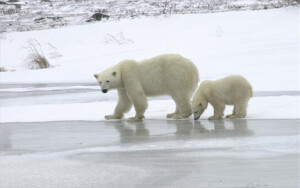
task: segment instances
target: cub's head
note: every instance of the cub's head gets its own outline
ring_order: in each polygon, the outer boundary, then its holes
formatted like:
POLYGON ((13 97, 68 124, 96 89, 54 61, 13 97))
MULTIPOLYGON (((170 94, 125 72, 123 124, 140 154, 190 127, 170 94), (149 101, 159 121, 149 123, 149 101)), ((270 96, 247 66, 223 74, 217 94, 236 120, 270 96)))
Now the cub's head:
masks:
POLYGON ((103 93, 107 93, 110 89, 114 89, 118 87, 120 83, 120 76, 116 70, 106 70, 98 74, 94 74, 94 78, 95 77, 97 81, 100 86, 103 93))
POLYGON ((192 105, 192 111, 194 116, 194 120, 198 120, 203 113, 207 107, 208 106, 208 102, 205 100, 200 98, 196 100, 194 99, 193 98, 192 105))

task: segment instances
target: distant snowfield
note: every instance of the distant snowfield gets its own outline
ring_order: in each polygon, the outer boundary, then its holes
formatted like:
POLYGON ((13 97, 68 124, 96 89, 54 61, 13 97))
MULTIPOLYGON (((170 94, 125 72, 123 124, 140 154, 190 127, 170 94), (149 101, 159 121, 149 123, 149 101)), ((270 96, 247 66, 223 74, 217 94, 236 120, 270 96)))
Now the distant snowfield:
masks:
MULTIPOLYGON (((163 17, 134 19, 91 24, 82 26, 73 26, 57 29, 16 33, 8 33, 0 38, 0 57, 1 67, 10 67, 16 69, 16 72, 1 72, 0 77, 1 84, 52 83, 73 83, 78 85, 96 82, 93 74, 115 64, 124 59, 131 59, 140 60, 166 53, 178 53, 192 60, 198 67, 201 81, 208 79, 216 79, 233 74, 240 74, 247 78, 253 86, 255 91, 299 91, 299 6, 279 9, 255 11, 232 12, 192 15, 173 15, 167 18, 163 17), (40 42, 43 49, 53 68, 41 70, 29 70, 25 67, 23 59, 26 57, 27 51, 24 47, 25 43, 29 39, 35 39, 40 42)), ((59 120, 102 120, 104 115, 112 113, 117 99, 114 94, 115 101, 66 104, 51 104, 1 107, 0 122, 52 121, 59 120)), ((250 101, 248 118, 256 119, 275 118, 299 118, 299 96, 280 96, 276 97, 255 97, 250 101)), ((173 100, 151 100, 146 114, 146 118, 165 118, 166 114, 174 110, 173 100)), ((12 88, 11 91, 21 92, 33 90, 24 88, 19 90, 12 88)), ((203 118, 209 117, 212 113, 212 109, 208 109, 203 118)), ((60 88, 40 88, 45 91, 58 89, 60 88)), ((99 93, 99 99, 104 98, 104 94, 99 93)), ((227 108, 226 113, 230 113, 231 108, 227 108)), ((135 114, 132 110, 128 116, 135 114)), ((92 85, 90 89, 95 89, 92 85)))

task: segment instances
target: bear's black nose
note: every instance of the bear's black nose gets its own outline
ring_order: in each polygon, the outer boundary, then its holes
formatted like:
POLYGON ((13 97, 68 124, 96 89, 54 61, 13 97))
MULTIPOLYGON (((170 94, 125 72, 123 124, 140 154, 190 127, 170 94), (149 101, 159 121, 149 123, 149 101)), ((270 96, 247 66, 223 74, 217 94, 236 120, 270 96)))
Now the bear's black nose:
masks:
POLYGON ((108 90, 107 89, 103 89, 102 91, 103 93, 107 93, 108 90))

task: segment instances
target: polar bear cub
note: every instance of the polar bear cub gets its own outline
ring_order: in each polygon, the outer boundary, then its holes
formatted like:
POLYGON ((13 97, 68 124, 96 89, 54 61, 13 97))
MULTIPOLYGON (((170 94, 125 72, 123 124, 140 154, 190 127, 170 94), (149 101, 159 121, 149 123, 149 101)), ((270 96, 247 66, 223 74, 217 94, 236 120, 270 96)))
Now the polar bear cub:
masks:
POLYGON ((173 54, 166 54, 138 62, 134 60, 125 60, 107 69, 100 73, 94 75, 101 88, 102 92, 105 93, 112 89, 117 89, 119 98, 113 114, 105 116, 106 119, 121 119, 125 113, 129 111, 133 105, 135 109, 136 113, 135 117, 129 118, 128 121, 140 121, 144 118, 144 114, 148 104, 147 101, 147 96, 170 95, 176 104, 176 108, 175 112, 167 115, 167 117, 177 119, 187 118, 192 114, 192 110, 190 101, 193 94, 197 87, 199 81, 199 77, 197 67, 189 60, 179 55, 173 54))
POLYGON ((214 109, 214 115, 208 118, 211 120, 220 119, 224 116, 225 105, 234 105, 233 111, 231 115, 227 115, 226 118, 242 118, 246 117, 246 113, 248 102, 252 96, 252 87, 248 81, 244 77, 237 75, 232 75, 218 80, 212 81, 207 80, 202 82, 195 94, 192 101, 192 107, 195 121, 200 118, 200 117, 207 107, 208 103, 212 105, 214 109))

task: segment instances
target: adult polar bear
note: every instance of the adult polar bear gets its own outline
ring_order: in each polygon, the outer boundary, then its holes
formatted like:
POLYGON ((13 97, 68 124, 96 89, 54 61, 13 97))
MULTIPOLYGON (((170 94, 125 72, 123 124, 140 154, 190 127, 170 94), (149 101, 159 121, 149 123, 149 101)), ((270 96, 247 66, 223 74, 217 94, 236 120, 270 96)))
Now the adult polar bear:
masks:
POLYGON ((177 54, 165 54, 139 62, 132 60, 125 60, 109 68, 98 74, 94 75, 100 86, 103 93, 107 92, 111 89, 117 89, 119 98, 118 102, 113 114, 105 116, 105 119, 121 119, 125 113, 129 111, 133 103, 136 113, 135 117, 128 118, 128 121, 141 121, 144 117, 144 113, 147 107, 147 96, 151 96, 168 95, 172 97, 176 104, 176 108, 175 112, 167 115, 168 118, 180 119, 189 117, 192 113, 190 100, 199 82, 199 77, 197 67, 189 60, 177 54))

